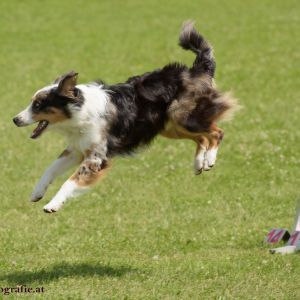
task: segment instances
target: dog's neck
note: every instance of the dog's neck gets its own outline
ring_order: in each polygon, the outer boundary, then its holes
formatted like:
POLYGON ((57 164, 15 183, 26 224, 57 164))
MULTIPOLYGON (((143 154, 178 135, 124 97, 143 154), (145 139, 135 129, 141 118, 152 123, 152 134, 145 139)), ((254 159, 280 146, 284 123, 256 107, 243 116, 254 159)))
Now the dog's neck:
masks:
POLYGON ((51 126, 50 128, 63 134, 70 143, 80 150, 84 148, 82 144, 82 139, 86 143, 91 143, 95 142, 99 139, 101 130, 105 127, 107 123, 105 118, 107 111, 109 97, 105 90, 103 90, 101 86, 93 84, 82 84, 75 86, 82 92, 83 100, 83 104, 79 107, 71 106, 70 110, 72 114, 72 118, 51 126))

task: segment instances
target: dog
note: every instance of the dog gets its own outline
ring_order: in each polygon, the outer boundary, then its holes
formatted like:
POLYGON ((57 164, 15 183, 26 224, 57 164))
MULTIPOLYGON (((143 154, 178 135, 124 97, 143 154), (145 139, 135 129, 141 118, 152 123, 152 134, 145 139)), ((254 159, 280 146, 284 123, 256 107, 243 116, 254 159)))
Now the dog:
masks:
POLYGON ((211 46, 195 29, 192 21, 188 21, 183 24, 179 39, 179 44, 183 49, 192 51, 197 56, 191 68, 179 63, 169 64, 160 69, 130 78, 124 83, 108 85, 101 81, 97 81, 86 84, 77 84, 78 73, 72 71, 58 78, 50 85, 38 90, 33 96, 30 105, 12 120, 19 127, 39 123, 31 135, 32 140, 38 138, 47 130, 56 129, 64 134, 68 142, 68 146, 46 171, 37 184, 30 201, 36 202, 42 199, 48 187, 54 179, 75 165, 79 165, 78 169, 63 185, 51 201, 43 208, 45 212, 50 213, 57 212, 68 199, 79 196, 100 180, 110 167, 112 159, 116 156, 130 154, 138 148, 149 144, 159 134, 170 139, 188 139, 196 142, 196 151, 194 163, 195 174, 210 170, 215 164, 219 145, 223 138, 223 130, 217 127, 217 122, 226 119, 238 109, 238 102, 228 93, 222 93, 215 87, 214 78, 216 66, 211 46))

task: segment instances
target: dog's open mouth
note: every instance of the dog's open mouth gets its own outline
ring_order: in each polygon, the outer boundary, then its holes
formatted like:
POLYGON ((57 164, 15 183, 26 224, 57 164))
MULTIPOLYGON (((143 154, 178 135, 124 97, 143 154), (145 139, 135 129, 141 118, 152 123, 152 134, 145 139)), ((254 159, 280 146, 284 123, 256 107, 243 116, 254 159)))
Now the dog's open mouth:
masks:
POLYGON ((39 120, 38 126, 35 128, 30 137, 33 139, 35 139, 40 136, 47 127, 49 123, 48 121, 44 120, 40 121, 39 120))

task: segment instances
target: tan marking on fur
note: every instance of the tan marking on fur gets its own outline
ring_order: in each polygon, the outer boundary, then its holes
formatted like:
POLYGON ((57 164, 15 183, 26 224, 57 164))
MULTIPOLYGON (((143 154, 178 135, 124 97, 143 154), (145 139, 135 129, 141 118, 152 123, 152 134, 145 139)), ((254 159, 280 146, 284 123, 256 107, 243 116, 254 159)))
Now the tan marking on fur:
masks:
POLYGON ((210 129, 211 129, 211 131, 209 135, 210 139, 210 148, 218 147, 218 146, 221 142, 224 136, 224 131, 218 127, 217 127, 215 123, 213 123, 210 129))
POLYGON ((202 132, 196 133, 190 132, 175 122, 171 120, 170 119, 166 125, 164 130, 160 132, 161 135, 168 138, 175 139, 189 139, 194 140, 206 133, 200 133, 202 132))
POLYGON ((36 121, 40 121, 45 120, 49 122, 50 124, 54 124, 65 120, 68 119, 64 113, 64 112, 57 108, 52 107, 50 112, 48 113, 44 113, 42 112, 37 114, 33 114, 32 118, 36 121))
POLYGON ((193 140, 197 143, 196 144, 195 159, 203 150, 203 149, 208 150, 209 148, 210 143, 208 139, 204 136, 203 136, 199 137, 200 138, 193 140))
POLYGON ((97 144, 92 144, 89 149, 85 150, 84 153, 84 157, 87 158, 93 159, 93 155, 97 157, 97 150, 94 149, 97 149, 97 144))
POLYGON ((72 175, 70 179, 75 181, 78 186, 86 187, 94 185, 98 180, 102 179, 107 172, 111 166, 110 162, 103 166, 102 166, 100 170, 99 167, 95 166, 93 162, 88 161, 83 163, 78 171, 73 175, 72 175), (84 166, 85 170, 86 171, 81 171, 81 170, 84 166))
POLYGON ((203 145, 208 149, 218 148, 218 147, 222 140, 224 134, 222 129, 218 128, 214 123, 211 127, 209 132, 205 132, 200 135, 200 137, 195 140, 198 143, 203 145))
MULTIPOLYGON (((92 154, 92 150, 90 149, 88 149, 84 151, 84 156, 87 157, 88 157, 92 154)), ((91 146, 94 147, 94 145, 91 146)))
POLYGON ((186 120, 191 112, 196 108, 196 101, 191 97, 185 97, 185 98, 178 100, 174 100, 170 106, 168 110, 168 114, 171 120, 174 120, 175 122, 182 121, 186 120))
POLYGON ((74 88, 77 84, 78 73, 72 71, 68 73, 63 75, 62 76, 58 86, 58 90, 60 94, 72 98, 74 97, 74 88))
POLYGON ((209 132, 205 132, 193 133, 189 132, 185 129, 177 124, 171 121, 169 121, 166 125, 164 130, 160 134, 165 137, 172 139, 189 139, 193 141, 197 144, 195 154, 195 158, 203 148, 203 147, 208 150, 209 149, 217 148, 222 140, 224 134, 222 129, 218 128, 215 124, 212 124, 209 132))
POLYGON ((170 106, 168 110, 168 114, 169 118, 177 123, 183 123, 197 106, 201 100, 201 98, 211 98, 213 94, 218 92, 212 87, 212 80, 210 76, 205 74, 205 75, 195 77, 191 77, 189 72, 184 72, 182 75, 183 84, 185 88, 185 92, 181 96, 179 99, 175 99, 170 106))
POLYGON ((195 141, 197 145, 196 147, 195 158, 203 148, 208 149, 209 149, 210 143, 208 139, 204 136, 203 136, 199 137, 200 138, 193 140, 195 141))
POLYGON ((214 84, 212 79, 209 75, 205 74, 195 77, 191 77, 190 72, 184 72, 183 71, 182 76, 183 83, 187 90, 190 92, 202 93, 203 92, 209 88, 212 88, 214 84))

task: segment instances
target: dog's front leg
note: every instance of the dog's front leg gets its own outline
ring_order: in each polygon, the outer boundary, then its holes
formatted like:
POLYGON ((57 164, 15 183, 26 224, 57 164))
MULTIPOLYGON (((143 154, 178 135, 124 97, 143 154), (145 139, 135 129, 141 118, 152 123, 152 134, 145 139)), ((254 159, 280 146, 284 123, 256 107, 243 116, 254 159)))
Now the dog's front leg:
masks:
POLYGON ((63 184, 61 188, 55 196, 44 208, 44 212, 50 213, 58 211, 65 202, 69 199, 80 195, 89 190, 91 186, 97 182, 104 174, 107 170, 109 165, 107 160, 101 159, 97 153, 90 153, 84 160, 81 164, 78 170, 63 184))
POLYGON ((82 154, 74 150, 66 149, 61 154, 47 169, 37 184, 31 196, 31 201, 36 202, 42 199, 48 187, 53 181, 56 177, 62 174, 70 168, 80 163, 83 158, 82 154))

